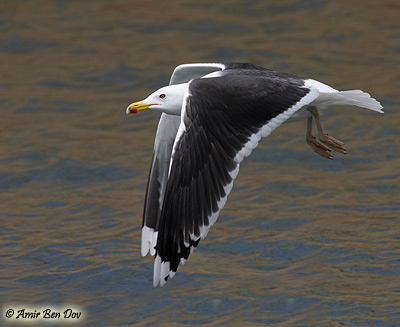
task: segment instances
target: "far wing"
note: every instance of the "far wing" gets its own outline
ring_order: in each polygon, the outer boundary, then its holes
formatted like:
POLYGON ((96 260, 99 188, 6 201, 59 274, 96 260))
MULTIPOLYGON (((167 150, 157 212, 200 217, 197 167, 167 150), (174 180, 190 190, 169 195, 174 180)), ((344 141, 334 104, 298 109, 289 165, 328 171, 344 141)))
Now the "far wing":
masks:
POLYGON ((299 109, 313 101, 319 94, 317 89, 303 86, 301 81, 290 81, 285 76, 273 78, 257 75, 245 75, 237 77, 232 74, 221 74, 220 77, 196 79, 190 82, 182 113, 182 121, 175 140, 169 177, 161 212, 156 249, 153 283, 164 285, 168 277, 173 277, 180 263, 184 263, 201 239, 205 237, 217 218, 227 199, 239 170, 239 166, 244 157, 248 156, 257 145, 261 137, 265 137, 289 118, 299 109))
POLYGON ((162 113, 159 122, 155 140, 152 160, 150 168, 145 199, 143 215, 141 252, 143 257, 150 251, 151 256, 155 254, 155 248, 158 231, 159 219, 168 177, 168 170, 171 157, 172 148, 181 119, 180 116, 175 116, 162 113))
POLYGON ((213 72, 218 71, 225 69, 225 65, 220 63, 195 63, 193 64, 184 64, 180 65, 175 68, 170 80, 170 85, 186 83, 196 78, 200 78, 204 76, 213 72))
MULTIPOLYGON (((180 116, 176 116, 168 115, 163 113, 160 118, 156 135, 155 140, 152 162, 150 168, 147 186, 143 216, 141 253, 144 257, 150 251, 151 256, 155 254, 155 248, 158 231, 159 219, 165 191, 173 143, 181 120, 180 116)), ((212 72, 224 69, 224 64, 184 64, 175 68, 170 81, 170 85, 184 83, 188 82, 195 78, 199 78, 212 72)))

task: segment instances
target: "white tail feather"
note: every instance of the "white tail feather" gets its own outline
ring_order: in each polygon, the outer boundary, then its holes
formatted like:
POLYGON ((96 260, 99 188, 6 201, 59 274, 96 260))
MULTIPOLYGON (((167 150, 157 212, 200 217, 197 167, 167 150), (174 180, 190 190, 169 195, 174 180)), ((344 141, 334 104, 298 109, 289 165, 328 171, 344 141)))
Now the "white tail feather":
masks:
POLYGON ((311 103, 311 105, 314 105, 323 110, 326 109, 330 106, 341 105, 351 105, 369 109, 381 113, 383 113, 381 104, 367 93, 360 90, 350 90, 346 91, 339 91, 330 93, 325 93, 321 92, 318 98, 311 103))
POLYGON ((383 113, 381 104, 377 100, 373 98, 367 93, 360 90, 350 90, 346 91, 340 91, 338 95, 342 97, 345 102, 344 104, 354 105, 360 107, 365 108, 382 113, 383 113))

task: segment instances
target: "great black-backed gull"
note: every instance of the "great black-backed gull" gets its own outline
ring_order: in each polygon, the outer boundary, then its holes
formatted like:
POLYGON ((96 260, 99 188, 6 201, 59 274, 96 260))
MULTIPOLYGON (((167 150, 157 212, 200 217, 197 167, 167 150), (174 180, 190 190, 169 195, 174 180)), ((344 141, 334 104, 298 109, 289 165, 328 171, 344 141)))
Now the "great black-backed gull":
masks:
POLYGON ((155 256, 153 286, 164 285, 169 277, 173 277, 179 265, 184 263, 201 239, 205 238, 210 228, 215 222, 227 199, 239 170, 240 163, 258 144, 261 138, 267 136, 282 123, 307 119, 306 143, 317 153, 325 158, 332 159, 331 149, 346 154, 344 143, 324 133, 322 129, 319 116, 330 106, 343 105, 352 105, 383 113, 381 104, 366 93, 359 90, 339 91, 321 82, 263 68, 255 65, 240 63, 204 63, 198 64, 184 64, 175 68, 170 80, 170 85, 162 88, 148 96, 145 100, 133 103, 126 109, 126 113, 135 113, 147 109, 162 112, 157 131, 148 182, 144 208, 141 250, 143 257, 149 252, 155 256), (319 141, 312 134, 313 116, 317 127, 319 141))

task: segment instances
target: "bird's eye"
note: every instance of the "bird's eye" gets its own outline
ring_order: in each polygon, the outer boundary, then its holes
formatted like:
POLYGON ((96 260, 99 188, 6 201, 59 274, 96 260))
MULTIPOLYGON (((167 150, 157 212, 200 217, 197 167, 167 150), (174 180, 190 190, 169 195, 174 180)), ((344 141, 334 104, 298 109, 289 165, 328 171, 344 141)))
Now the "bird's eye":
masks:
POLYGON ((160 94, 159 97, 160 98, 162 99, 166 97, 166 95, 164 94, 160 94))

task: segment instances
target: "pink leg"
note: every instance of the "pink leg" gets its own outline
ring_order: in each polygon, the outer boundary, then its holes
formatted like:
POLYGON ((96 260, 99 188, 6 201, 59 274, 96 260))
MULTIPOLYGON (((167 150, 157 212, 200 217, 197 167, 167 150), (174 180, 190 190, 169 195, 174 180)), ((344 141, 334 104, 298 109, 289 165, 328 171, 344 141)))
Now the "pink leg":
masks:
POLYGON ((324 143, 330 148, 335 151, 345 154, 347 154, 347 150, 345 149, 344 144, 343 142, 327 134, 324 134, 320 120, 319 114, 317 109, 315 107, 311 112, 313 113, 315 120, 317 128, 320 141, 324 143))
POLYGON ((313 151, 325 158, 329 159, 333 159, 333 155, 331 154, 331 150, 326 146, 317 140, 312 134, 312 121, 313 117, 312 116, 308 118, 307 128, 306 143, 310 146, 313 151))
POLYGON ((331 136, 327 134, 324 134, 320 120, 319 114, 317 108, 313 107, 308 109, 314 116, 318 132, 320 142, 316 140, 316 139, 312 134, 312 117, 308 118, 306 142, 316 153, 326 158, 331 159, 334 157, 330 152, 330 149, 345 154, 348 152, 344 146, 344 143, 331 136))

